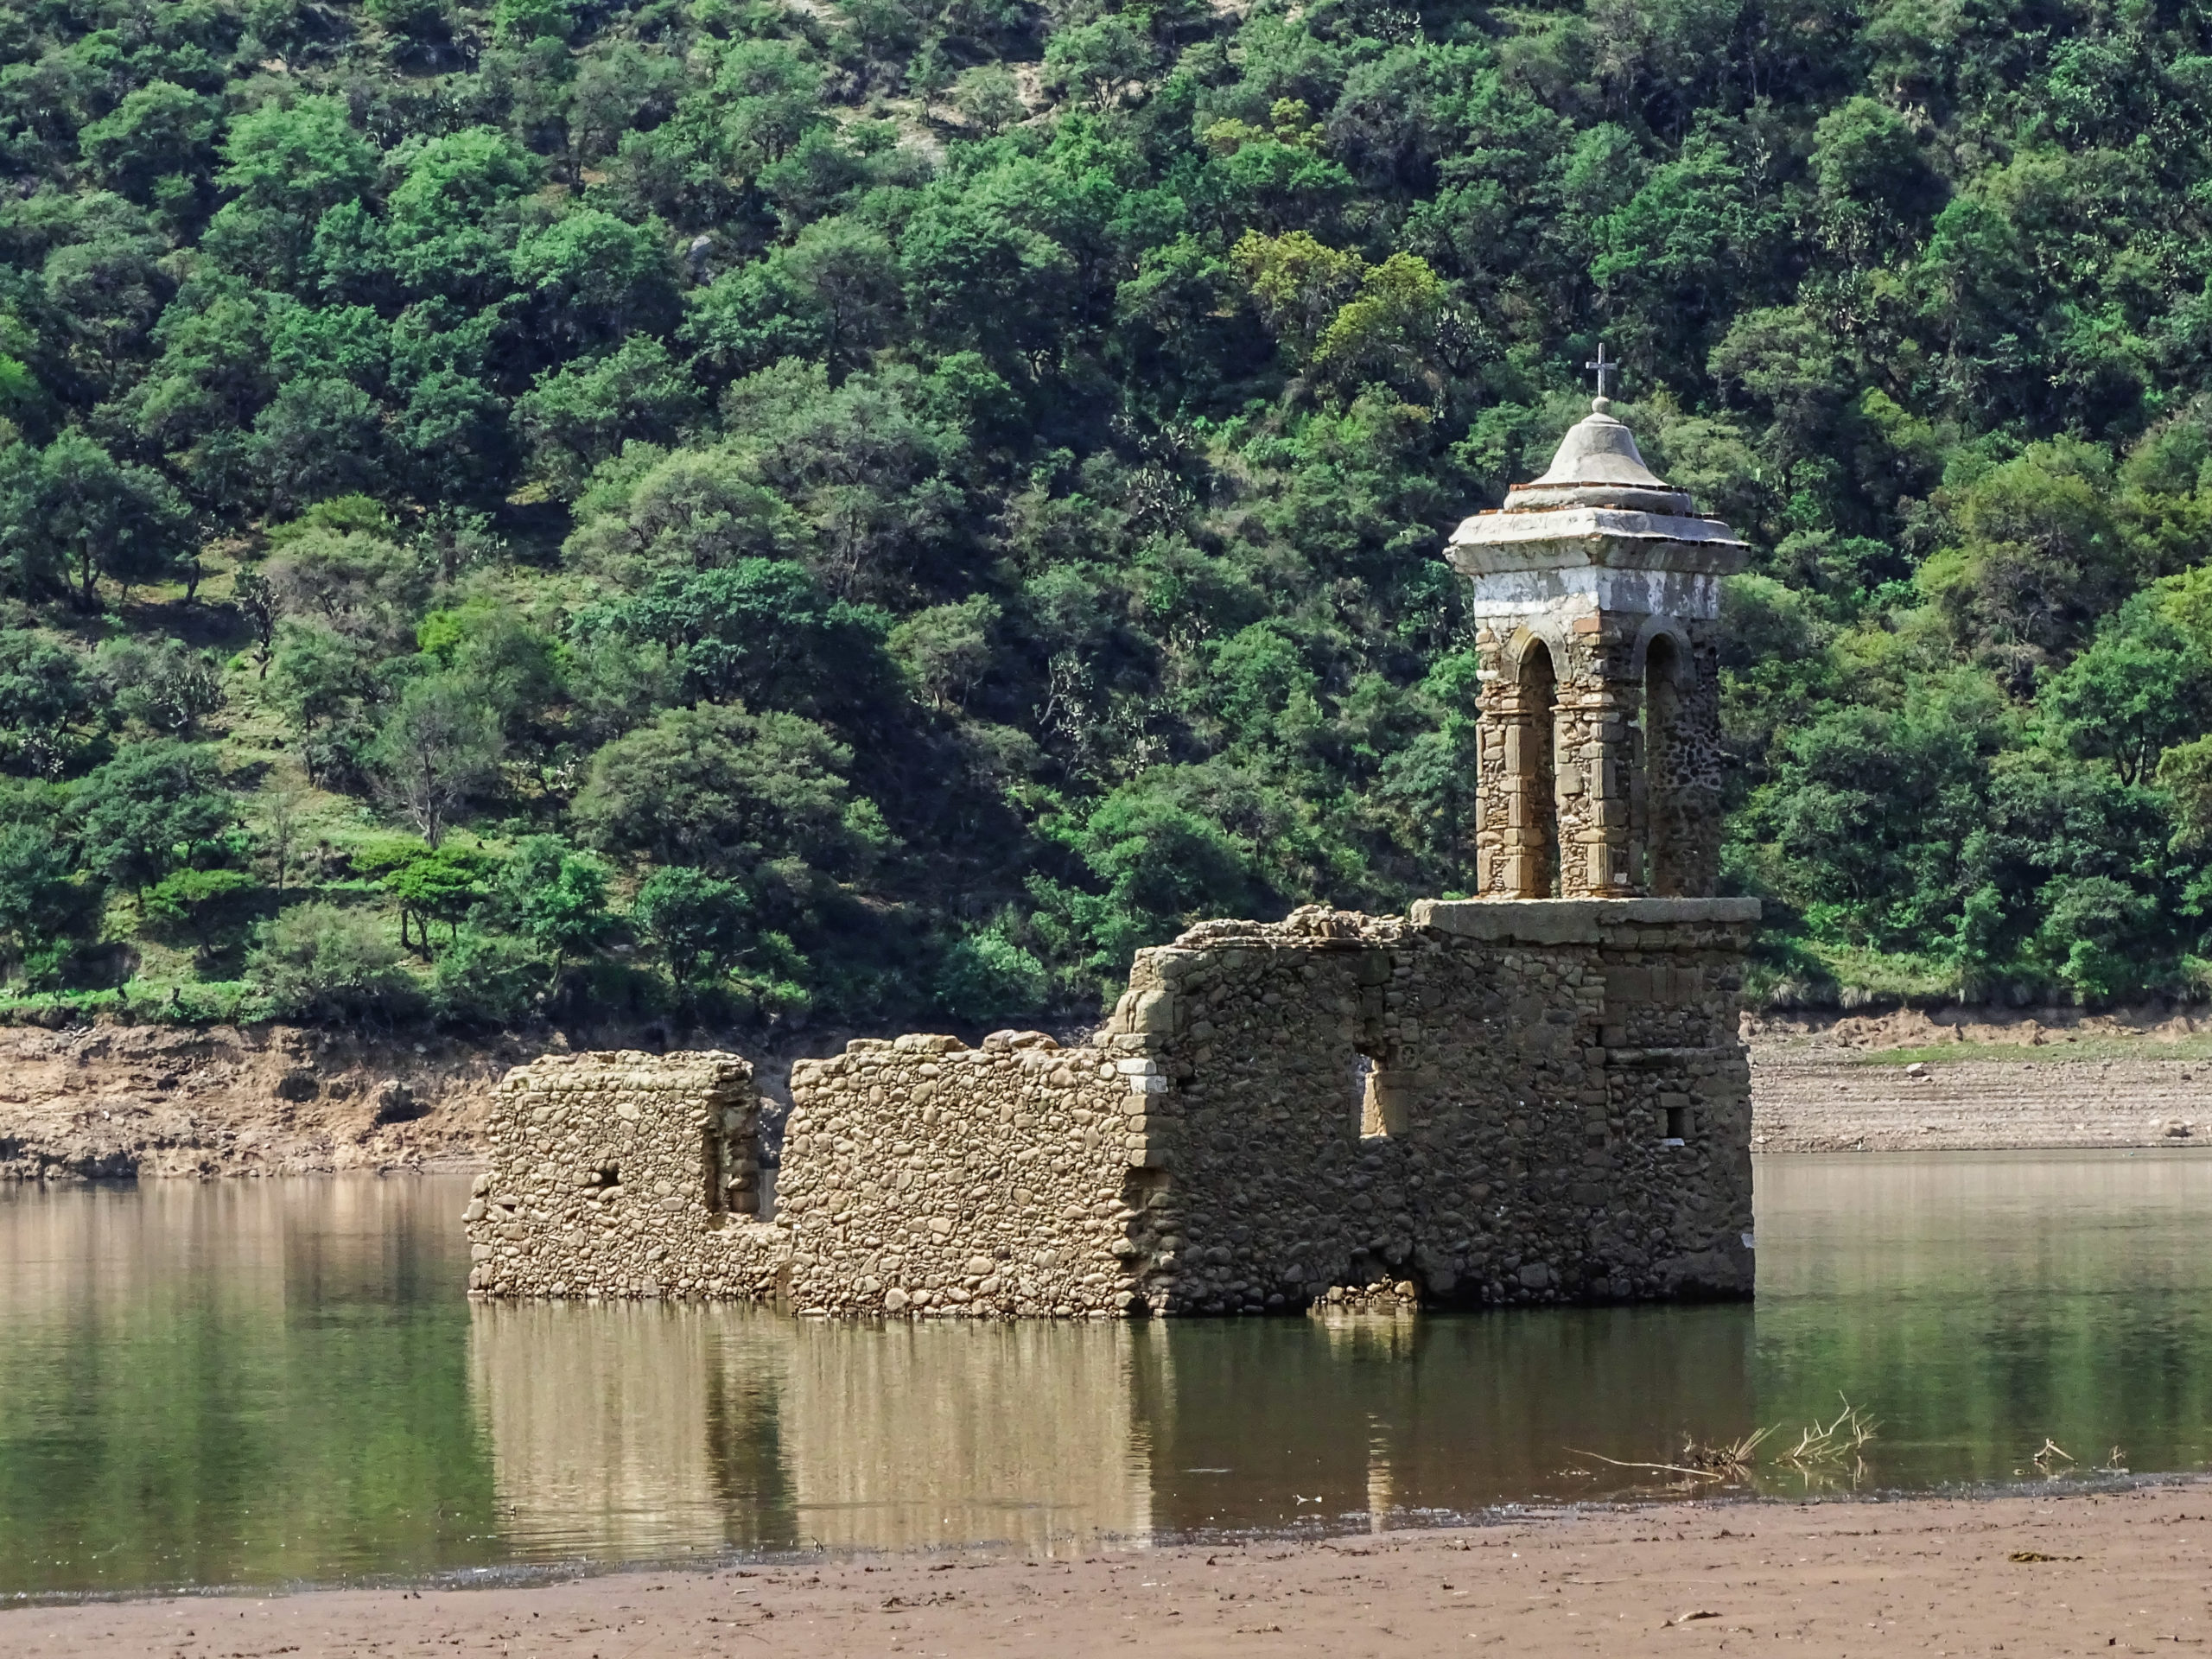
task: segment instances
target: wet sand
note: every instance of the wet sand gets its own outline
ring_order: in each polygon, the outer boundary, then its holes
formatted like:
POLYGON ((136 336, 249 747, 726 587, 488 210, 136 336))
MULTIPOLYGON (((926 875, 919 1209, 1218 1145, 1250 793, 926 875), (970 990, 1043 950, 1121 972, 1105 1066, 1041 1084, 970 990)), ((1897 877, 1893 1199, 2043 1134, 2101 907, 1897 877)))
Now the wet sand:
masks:
POLYGON ((1134 1650, 1158 1656, 1515 1654, 2082 1654, 2198 1649, 2212 1637, 2212 1482, 2194 1481, 2100 1494, 2047 1489, 1993 1499, 1683 1504, 1539 1517, 1491 1527, 1102 1554, 1060 1560, 956 1554, 846 1559, 692 1573, 626 1573, 518 1588, 335 1591, 20 1608, 0 1613, 0 1652, 11 1656, 500 1656, 620 1659, 702 1653, 761 1656, 1038 1654, 1064 1659, 1134 1650))

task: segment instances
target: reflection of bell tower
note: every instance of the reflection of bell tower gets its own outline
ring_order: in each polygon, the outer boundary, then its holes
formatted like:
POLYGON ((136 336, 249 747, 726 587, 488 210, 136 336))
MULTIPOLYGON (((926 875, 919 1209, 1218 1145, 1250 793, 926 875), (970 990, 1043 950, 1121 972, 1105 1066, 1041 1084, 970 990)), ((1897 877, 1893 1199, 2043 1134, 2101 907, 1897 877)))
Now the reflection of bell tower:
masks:
POLYGON ((1717 881, 1720 751, 1716 638, 1719 578, 1743 569, 1749 550, 1724 523, 1696 516, 1689 495, 1662 482, 1646 467, 1630 432, 1600 395, 1590 416, 1570 429, 1542 477, 1511 487, 1503 509, 1469 517, 1452 537, 1447 558, 1470 581, 1481 662, 1481 754, 1478 799, 1478 896, 1490 898, 1712 896, 1717 881))

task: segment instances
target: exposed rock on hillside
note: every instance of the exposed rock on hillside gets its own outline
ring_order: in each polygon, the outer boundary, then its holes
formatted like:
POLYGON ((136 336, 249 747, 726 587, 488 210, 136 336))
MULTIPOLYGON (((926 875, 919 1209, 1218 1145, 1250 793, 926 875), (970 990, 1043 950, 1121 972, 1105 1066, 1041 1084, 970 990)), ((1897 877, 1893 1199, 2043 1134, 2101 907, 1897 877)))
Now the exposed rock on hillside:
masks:
POLYGON ((26 1027, 0 1031, 0 1179, 58 1179, 295 1173, 417 1166, 473 1158, 489 1089, 505 1068, 527 1056, 522 1045, 350 1037, 288 1027, 183 1029, 168 1027, 104 1025, 56 1033, 26 1027))

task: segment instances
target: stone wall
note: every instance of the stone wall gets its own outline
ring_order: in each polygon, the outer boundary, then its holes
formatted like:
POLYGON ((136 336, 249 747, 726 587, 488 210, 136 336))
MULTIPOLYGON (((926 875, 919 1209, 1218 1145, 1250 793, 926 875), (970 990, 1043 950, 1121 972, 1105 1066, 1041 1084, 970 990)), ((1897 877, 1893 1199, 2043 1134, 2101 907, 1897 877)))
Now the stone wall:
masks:
POLYGON ((855 1041, 840 1058, 796 1064, 777 1195, 778 1216, 792 1231, 791 1296, 798 1310, 1105 1315, 1130 1306, 1137 1283, 1129 1268, 1132 1201, 1141 1209, 1145 1102, 1110 1052, 1094 1048, 1065 1049, 1042 1033, 1004 1033, 972 1050, 949 1036, 855 1041))
POLYGON ((510 1076, 495 1119, 494 1167, 471 1211, 474 1287, 500 1294, 783 1295, 802 1313, 1057 1317, 1262 1311, 1346 1298, 1466 1305, 1748 1295, 1752 1286, 1749 1070, 1734 1028, 1740 962, 1758 907, 1741 899, 1427 902, 1403 920, 1308 909, 1278 925, 1211 922, 1135 959, 1128 994, 1090 1045, 1070 1050, 1039 1033, 998 1033, 974 1050, 947 1036, 855 1041, 838 1058, 797 1064, 773 1225, 749 1224, 750 1072, 733 1057, 619 1055, 538 1062, 510 1076))
POLYGON ((1153 1205, 1139 1294, 1154 1307, 1211 1312, 1301 1305, 1343 1287, 1411 1284, 1426 1301, 1484 1303, 1748 1294, 1752 1282, 1748 1070, 1734 1030, 1738 964, 1757 906, 1728 899, 1423 904, 1407 922, 1305 911, 1281 927, 1207 923, 1167 948, 1140 953, 1109 1040, 1158 1078, 1146 1150, 1166 1173, 1153 1205))
POLYGON ((471 1289, 501 1295, 768 1296, 775 1294, 789 1258, 784 1230, 758 1222, 757 1096, 747 1061, 715 1051, 667 1056, 626 1052, 545 1057, 509 1072, 495 1096, 487 1136, 488 1168, 478 1177, 465 1220, 472 1249, 471 1289))

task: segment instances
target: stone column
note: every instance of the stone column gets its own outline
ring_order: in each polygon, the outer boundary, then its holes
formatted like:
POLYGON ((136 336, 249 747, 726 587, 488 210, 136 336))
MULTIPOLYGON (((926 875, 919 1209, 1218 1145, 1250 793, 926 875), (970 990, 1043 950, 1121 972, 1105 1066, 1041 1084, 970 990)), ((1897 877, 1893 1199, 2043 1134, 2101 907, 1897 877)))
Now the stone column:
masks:
POLYGON ((1505 896, 1503 829, 1508 816, 1504 738, 1502 723, 1505 671, 1500 643, 1491 629, 1478 630, 1476 643, 1479 664, 1478 702, 1478 770, 1474 791, 1475 897, 1505 896))
POLYGON ((1649 799, 1649 843, 1657 854, 1646 877, 1650 892, 1668 897, 1711 897, 1717 888, 1719 845, 1722 751, 1720 731, 1717 646, 1706 630, 1700 629, 1690 654, 1688 683, 1677 689, 1662 753, 1654 754, 1649 799))

